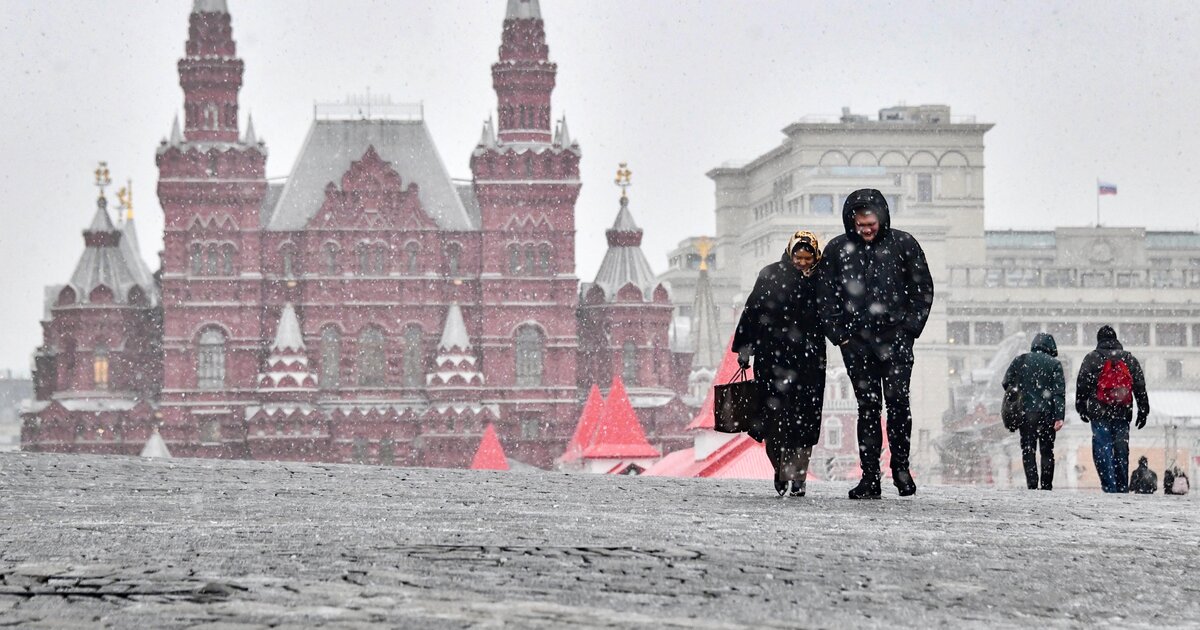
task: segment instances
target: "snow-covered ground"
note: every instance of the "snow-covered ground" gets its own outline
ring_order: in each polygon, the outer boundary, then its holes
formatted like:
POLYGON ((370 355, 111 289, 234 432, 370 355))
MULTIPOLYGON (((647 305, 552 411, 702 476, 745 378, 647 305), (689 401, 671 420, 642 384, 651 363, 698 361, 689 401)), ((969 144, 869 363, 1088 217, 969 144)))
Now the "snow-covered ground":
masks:
POLYGON ((1035 626, 1187 626, 1200 621, 1200 502, 1193 497, 1126 496, 923 486, 916 498, 899 500, 890 486, 879 502, 850 502, 844 484, 813 484, 805 499, 779 499, 765 482, 411 469, 237 461, 165 460, 0 453, 0 623, 46 627, 365 627, 666 627, 1035 626))

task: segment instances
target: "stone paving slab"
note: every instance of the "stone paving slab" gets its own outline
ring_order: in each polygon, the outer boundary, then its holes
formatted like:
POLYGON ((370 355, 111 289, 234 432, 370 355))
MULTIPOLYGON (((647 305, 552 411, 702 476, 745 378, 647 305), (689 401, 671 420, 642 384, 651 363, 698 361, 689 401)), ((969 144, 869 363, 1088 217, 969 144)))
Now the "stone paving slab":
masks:
POLYGON ((416 628, 704 628, 883 627, 887 626, 992 627, 1194 626, 1200 623, 1200 502, 1193 498, 923 487, 915 498, 901 500, 887 487, 882 502, 846 501, 847 484, 813 483, 806 499, 779 499, 765 482, 389 468, 343 465, 0 453, 0 627, 311 628, 409 627, 416 628))

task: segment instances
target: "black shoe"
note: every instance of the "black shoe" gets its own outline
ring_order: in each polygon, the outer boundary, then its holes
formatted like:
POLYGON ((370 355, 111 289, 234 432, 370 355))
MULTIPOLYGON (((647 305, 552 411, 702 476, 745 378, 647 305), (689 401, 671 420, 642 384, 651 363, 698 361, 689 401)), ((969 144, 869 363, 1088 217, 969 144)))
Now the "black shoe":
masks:
POLYGON ((881 499, 881 493, 880 483, 878 475, 865 475, 857 486, 849 491, 849 498, 853 500, 870 499, 881 499))
POLYGON ((794 480, 791 483, 790 497, 804 497, 806 494, 806 484, 804 481, 794 480))
POLYGON ((913 496, 917 492, 917 487, 910 473, 907 469, 899 469, 893 471, 892 477, 893 483, 898 490, 901 497, 913 496))
POLYGON ((788 492, 791 481, 782 481, 777 478, 774 481, 774 486, 776 491, 780 497, 784 497, 788 492))

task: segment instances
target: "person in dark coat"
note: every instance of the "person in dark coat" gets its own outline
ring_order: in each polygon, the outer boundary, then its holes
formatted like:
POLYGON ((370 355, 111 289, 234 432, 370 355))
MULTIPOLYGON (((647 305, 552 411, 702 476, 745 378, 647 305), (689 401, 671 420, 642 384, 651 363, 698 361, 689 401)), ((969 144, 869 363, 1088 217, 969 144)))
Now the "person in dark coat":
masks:
POLYGON ((1150 410, 1143 371, 1137 359, 1124 349, 1112 327, 1105 325, 1097 332, 1097 347, 1083 359, 1078 373, 1075 406, 1082 420, 1091 424, 1094 463, 1104 492, 1117 493, 1128 492, 1129 431, 1136 401, 1137 413, 1136 427, 1140 430, 1145 426, 1150 410))
POLYGON ((1042 467, 1039 486, 1044 490, 1051 490, 1055 468, 1054 445, 1056 433, 1063 427, 1065 415, 1065 379, 1062 365, 1056 358, 1058 353, 1055 340, 1049 333, 1038 333, 1031 344, 1031 351, 1015 358, 1006 371, 1002 384, 1006 391, 1014 388, 1019 392, 1024 419, 1019 426, 1023 463, 1028 489, 1038 489, 1039 483, 1037 455, 1040 449, 1042 467))
POLYGON ((820 436, 826 369, 826 345, 821 321, 818 315, 819 284, 823 266, 818 238, 813 232, 798 231, 790 238, 782 259, 761 269, 732 339, 742 367, 748 367, 753 356, 755 380, 762 383, 766 393, 761 429, 749 432, 757 440, 766 440, 767 452, 775 470, 775 488, 780 495, 804 496, 807 471, 812 448, 820 436))
POLYGON ((840 347, 858 404, 857 434, 863 478, 849 494, 852 499, 880 498, 881 414, 885 400, 888 412, 887 433, 891 455, 892 478, 901 496, 915 495, 916 487, 909 470, 909 459, 911 427, 910 382, 914 359, 913 343, 922 333, 934 300, 933 281, 921 246, 911 234, 891 227, 887 201, 877 189, 860 189, 846 197, 842 213, 845 233, 831 239, 823 255, 828 268, 827 298, 822 302, 822 318, 832 342, 840 347))
POLYGON ((1139 459, 1138 466, 1131 475, 1129 483, 1129 490, 1131 493, 1144 494, 1153 494, 1157 492, 1158 486, 1158 481, 1156 473, 1148 468, 1148 458, 1142 455, 1139 459))

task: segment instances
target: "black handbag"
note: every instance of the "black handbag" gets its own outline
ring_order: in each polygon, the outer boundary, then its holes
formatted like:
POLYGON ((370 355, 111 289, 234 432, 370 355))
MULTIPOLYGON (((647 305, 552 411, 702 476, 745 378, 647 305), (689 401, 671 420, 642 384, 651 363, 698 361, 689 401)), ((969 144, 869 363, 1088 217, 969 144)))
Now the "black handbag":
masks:
POLYGON ((1020 390, 1015 387, 1006 388, 1004 398, 1001 407, 1001 415, 1004 427, 1010 431, 1017 431, 1023 422, 1024 414, 1021 397, 1020 390))
POLYGON ((749 431, 754 424, 762 422, 759 417, 762 404, 762 384, 752 379, 746 379, 746 369, 741 369, 727 383, 714 386, 714 431, 726 433, 737 433, 749 431))

